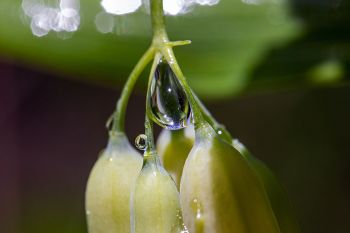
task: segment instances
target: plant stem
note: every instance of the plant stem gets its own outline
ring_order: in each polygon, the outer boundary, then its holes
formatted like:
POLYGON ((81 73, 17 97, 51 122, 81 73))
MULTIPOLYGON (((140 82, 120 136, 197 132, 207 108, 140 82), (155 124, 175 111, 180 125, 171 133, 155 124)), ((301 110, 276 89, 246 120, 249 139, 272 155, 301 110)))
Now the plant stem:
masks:
POLYGON ((155 152, 154 138, 153 131, 153 125, 147 114, 146 113, 145 120, 145 133, 147 137, 147 152, 152 154, 153 153, 155 152))
POLYGON ((151 46, 144 54, 136 65, 135 67, 129 76, 127 81, 122 91, 121 95, 119 99, 116 107, 116 111, 114 114, 113 118, 113 123, 111 131, 114 132, 124 132, 125 128, 124 126, 126 111, 127 106, 129 98, 137 80, 140 75, 144 69, 153 58, 154 56, 155 50, 153 46, 151 46))
POLYGON ((205 122, 200 109, 193 95, 185 77, 184 76, 176 60, 176 58, 173 52, 172 47, 178 45, 184 44, 188 44, 190 42, 180 43, 170 43, 168 38, 165 26, 164 14, 163 9, 163 0, 151 0, 151 13, 153 33, 153 44, 160 52, 165 58, 173 70, 184 90, 189 100, 193 114, 196 129, 198 127, 205 122))
POLYGON ((219 123, 212 115, 210 112, 203 103, 193 91, 192 92, 200 108, 205 119, 215 130, 218 134, 220 138, 221 138, 230 144, 232 143, 232 136, 230 133, 223 124, 219 123))
MULTIPOLYGON (((194 119, 195 129, 206 122, 205 119, 208 119, 212 123, 215 121, 208 112, 203 110, 200 102, 198 105, 196 98, 193 94, 176 60, 172 47, 189 44, 191 41, 174 41, 176 42, 169 41, 165 26, 165 23, 163 7, 163 0, 150 0, 151 18, 153 33, 153 37, 152 44, 139 61, 129 76, 118 101, 115 112, 113 116, 113 123, 111 133, 120 132, 124 133, 125 129, 125 118, 127 105, 132 91, 139 76, 152 59, 158 54, 158 56, 163 56, 171 67, 176 75, 186 94, 189 100, 194 119), (203 112, 205 117, 203 117, 202 112, 203 112)), ((153 64, 150 80, 153 78, 152 75, 155 69, 155 64, 153 64)), ((146 116, 148 120, 149 110, 146 109, 146 116)))
POLYGON ((153 114, 151 110, 150 102, 148 101, 150 97, 150 88, 153 77, 153 75, 155 72, 158 63, 161 58, 161 55, 158 51, 156 54, 155 52, 153 63, 152 65, 150 74, 147 88, 146 105, 145 124, 145 133, 147 137, 147 152, 155 152, 154 140, 153 131, 153 125, 150 119, 152 119, 151 114, 153 114))
POLYGON ((166 30, 165 23, 163 7, 163 0, 150 0, 151 15, 151 19, 153 32, 153 44, 157 46, 158 45, 162 45, 162 43, 167 42, 169 41, 166 30))
POLYGON ((205 119, 204 119, 200 108, 197 102, 196 101, 191 89, 188 84, 186 79, 181 70, 181 69, 176 60, 176 58, 171 47, 165 47, 162 49, 162 53, 168 62, 182 86, 183 87, 188 99, 191 106, 191 110, 193 114, 195 130, 205 123, 206 123, 205 119))

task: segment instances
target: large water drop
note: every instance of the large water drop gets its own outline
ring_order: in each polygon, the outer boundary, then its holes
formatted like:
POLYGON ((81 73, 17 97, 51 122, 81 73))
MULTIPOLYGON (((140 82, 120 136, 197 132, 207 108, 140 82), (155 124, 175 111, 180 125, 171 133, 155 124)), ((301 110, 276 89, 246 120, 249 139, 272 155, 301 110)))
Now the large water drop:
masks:
POLYGON ((152 112, 152 120, 164 128, 172 130, 177 130, 183 128, 187 126, 189 117, 191 112, 189 103, 186 95, 175 74, 168 63, 161 59, 155 71, 153 79, 150 86, 149 104, 152 112))

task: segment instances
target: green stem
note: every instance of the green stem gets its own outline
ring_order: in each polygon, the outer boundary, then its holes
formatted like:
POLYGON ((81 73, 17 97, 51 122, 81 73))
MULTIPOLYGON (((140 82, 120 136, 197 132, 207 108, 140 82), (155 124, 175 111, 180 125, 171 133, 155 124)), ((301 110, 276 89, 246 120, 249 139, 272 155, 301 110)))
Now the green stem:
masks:
POLYGON ((148 153, 153 154, 155 152, 156 152, 154 141, 153 129, 153 125, 147 114, 146 113, 145 120, 145 134, 147 137, 147 151, 148 153))
POLYGON ((193 91, 192 92, 200 108, 205 119, 215 130, 221 138, 230 144, 232 143, 232 141, 233 137, 223 124, 219 123, 212 115, 210 112, 203 103, 193 91))
POLYGON ((176 60, 176 58, 171 47, 182 44, 187 44, 190 42, 180 43, 169 43, 169 42, 165 26, 164 14, 163 9, 163 0, 151 0, 151 11, 153 34, 153 44, 165 58, 173 70, 184 90, 189 100, 193 114, 194 119, 195 123, 195 128, 199 127, 203 123, 205 122, 202 116, 201 111, 193 96, 190 88, 185 77, 184 76, 176 60))
POLYGON ((156 46, 169 41, 166 30, 165 25, 164 13, 163 8, 163 0, 150 0, 151 15, 151 19, 153 32, 153 42, 156 46))
MULTIPOLYGON (((152 44, 148 50, 143 55, 129 76, 117 104, 115 112, 113 116, 113 123, 111 131, 112 133, 117 132, 124 132, 125 118, 127 105, 132 91, 138 78, 144 69, 157 53, 163 55, 178 78, 189 100, 193 114, 196 129, 202 124, 205 123, 201 109, 192 93, 190 88, 176 60, 172 47, 176 46, 189 44, 191 41, 182 41, 170 42, 168 38, 165 26, 163 7, 163 0, 150 0, 151 16, 153 35, 153 39, 152 44)), ((146 115, 148 120, 149 110, 146 109, 146 115)))
POLYGON ((155 151, 153 131, 153 126, 151 121, 149 120, 152 119, 151 114, 153 114, 151 110, 150 102, 148 101, 150 98, 150 87, 152 82, 153 76, 157 67, 157 65, 159 61, 161 58, 161 54, 157 53, 155 53, 153 63, 152 65, 148 83, 146 101, 146 105, 145 124, 145 133, 147 137, 148 142, 147 147, 147 151, 149 152, 153 152, 155 151))
POLYGON ((166 46, 162 48, 162 53, 171 67, 177 77, 185 92, 189 100, 189 102, 191 106, 191 110, 193 114, 195 130, 205 123, 206 123, 205 119, 203 117, 202 112, 199 105, 198 105, 189 85, 188 84, 186 79, 182 72, 180 67, 177 62, 176 58, 171 47, 166 46))
POLYGON ((129 98, 133 89, 138 78, 141 74, 142 72, 148 64, 153 58, 155 51, 154 47, 152 45, 144 54, 136 65, 135 67, 129 76, 127 81, 124 87, 116 107, 116 111, 114 114, 113 125, 111 131, 114 132, 124 132, 124 126, 126 111, 127 106, 129 98))

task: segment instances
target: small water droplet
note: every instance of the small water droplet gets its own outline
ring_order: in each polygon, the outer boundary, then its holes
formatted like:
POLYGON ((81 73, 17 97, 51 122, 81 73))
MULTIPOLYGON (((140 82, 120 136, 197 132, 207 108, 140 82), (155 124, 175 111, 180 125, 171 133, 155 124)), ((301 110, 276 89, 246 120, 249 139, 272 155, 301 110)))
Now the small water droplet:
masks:
POLYGON ((200 202, 197 198, 194 198, 192 201, 192 207, 191 205, 194 215, 195 213, 195 233, 202 233, 204 232, 204 228, 203 211, 202 206, 200 202))
POLYGON ((216 129, 216 131, 219 137, 225 141, 228 142, 230 142, 230 144, 232 139, 231 136, 225 128, 226 127, 220 127, 216 129))
POLYGON ((180 233, 189 233, 188 229, 185 224, 184 224, 182 215, 182 211, 180 210, 181 209, 177 210, 176 218, 177 217, 179 221, 179 225, 181 229, 180 233))
POLYGON ((160 60, 155 71, 153 79, 151 82, 149 93, 150 92, 148 103, 152 112, 152 120, 164 128, 172 130, 177 130, 186 127, 191 114, 190 106, 186 95, 174 72, 166 61, 160 60))
POLYGON ((135 140, 135 146, 140 150, 145 150, 147 147, 147 136, 145 134, 141 134, 137 136, 135 140))

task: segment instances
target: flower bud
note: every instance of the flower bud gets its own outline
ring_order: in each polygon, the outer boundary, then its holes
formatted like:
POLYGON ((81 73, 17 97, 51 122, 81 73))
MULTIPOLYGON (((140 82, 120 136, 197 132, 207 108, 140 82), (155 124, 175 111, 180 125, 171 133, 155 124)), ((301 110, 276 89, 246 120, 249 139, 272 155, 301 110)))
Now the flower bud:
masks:
POLYGON ((177 186, 179 187, 183 168, 188 155, 193 145, 194 141, 194 132, 193 127, 188 126, 184 129, 181 129, 176 131, 172 131, 163 129, 161 133, 158 138, 157 145, 158 152, 163 165, 166 170, 167 170, 174 180, 177 186))
POLYGON ((179 233, 184 232, 185 227, 183 223, 178 191, 174 182, 170 176, 161 165, 158 156, 153 152, 145 152, 144 159, 144 164, 139 176, 136 181, 134 193, 132 195, 131 211, 132 213, 132 233, 153 233, 157 232, 162 233, 179 233))
POLYGON ((216 232, 225 233, 280 233, 279 228, 268 199, 261 183, 255 172, 250 167, 247 162, 233 146, 221 140, 215 132, 209 125, 205 124, 197 128, 195 145, 194 145, 185 164, 181 181, 180 194, 183 213, 184 221, 190 232, 212 233, 216 232))
POLYGON ((130 194, 142 165, 142 156, 136 150, 132 148, 128 140, 124 134, 119 133, 111 136, 107 147, 102 153, 95 164, 90 174, 87 185, 86 194, 86 209, 88 228, 88 233, 104 233, 108 232, 119 233, 130 233, 130 194))
POLYGON ((264 187, 268 197, 282 233, 301 233, 289 199, 285 190, 280 183, 277 178, 274 174, 263 162, 256 158, 246 149, 244 145, 237 140, 233 140, 233 144, 236 149, 245 157, 249 164, 256 172, 262 183, 264 187))

